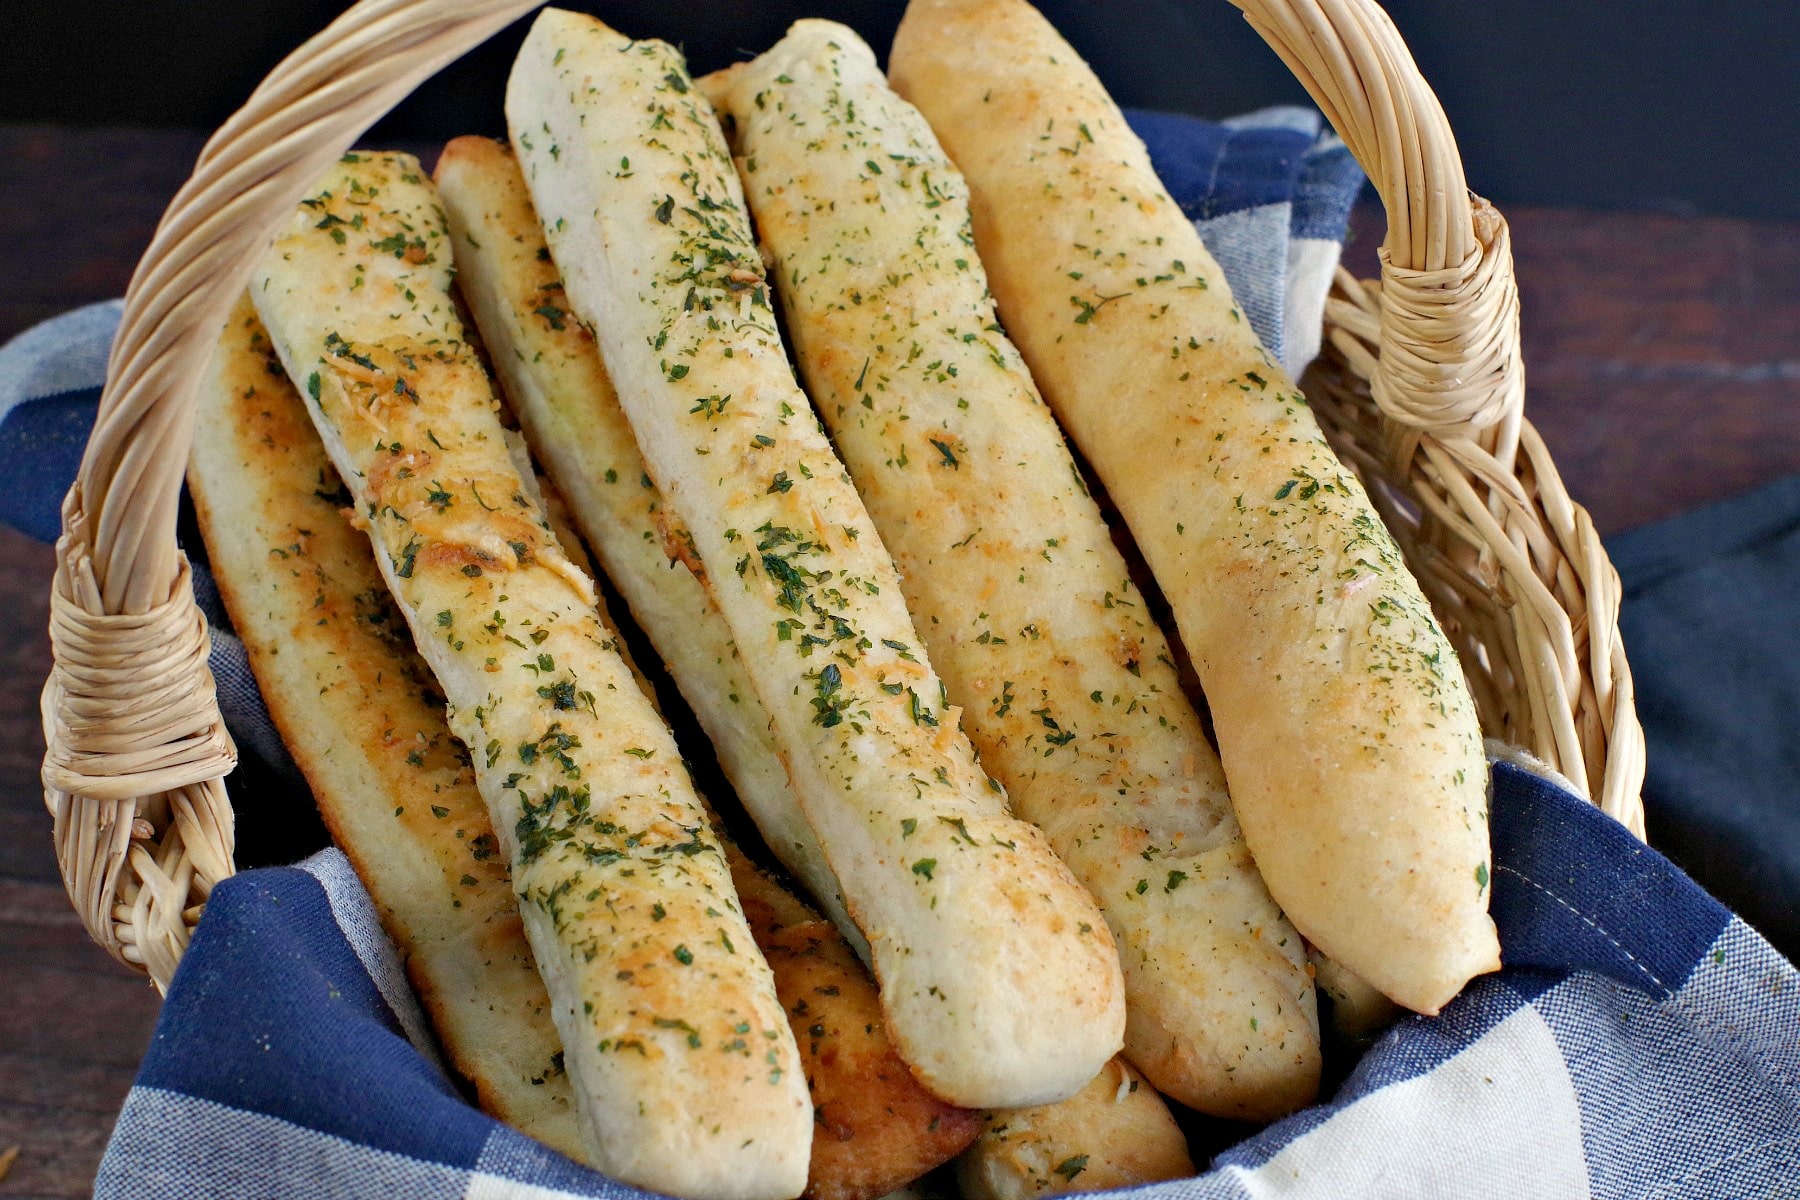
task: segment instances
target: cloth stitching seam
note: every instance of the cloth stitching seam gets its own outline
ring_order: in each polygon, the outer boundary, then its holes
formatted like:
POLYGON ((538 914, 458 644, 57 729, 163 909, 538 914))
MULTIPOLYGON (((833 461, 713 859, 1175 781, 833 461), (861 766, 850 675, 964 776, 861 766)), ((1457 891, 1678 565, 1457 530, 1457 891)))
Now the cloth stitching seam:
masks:
POLYGON ((1800 1147, 1800 1138, 1786 1136, 1763 1142, 1718 1159, 1679 1178, 1672 1180, 1655 1193, 1646 1196, 1645 1200, 1661 1200, 1674 1194, 1674 1190, 1694 1182, 1728 1165, 1766 1150, 1783 1146, 1800 1147))
POLYGON ((1214 198, 1217 190, 1217 183, 1223 160, 1232 141, 1236 135, 1236 131, 1228 129, 1215 152, 1214 160, 1211 167, 1207 185, 1203 194, 1206 199, 1203 213, 1206 220, 1216 215, 1213 209, 1214 198))
POLYGON ((1691 998, 1676 993, 1671 998, 1675 1007, 1685 1015, 1696 1030, 1703 1030, 1729 1046, 1742 1058, 1753 1064, 1760 1073, 1773 1079, 1793 1091, 1800 1092, 1800 1081, 1772 1062, 1736 1028, 1703 1009, 1691 998))
POLYGON ((1502 864, 1495 864, 1495 873, 1503 872, 1521 880, 1550 898, 1563 908, 1572 913, 1601 935, 1622 954, 1657 988, 1663 992, 1665 1000, 1673 995, 1673 991, 1649 969, 1604 927, 1561 896, 1518 870, 1502 864))

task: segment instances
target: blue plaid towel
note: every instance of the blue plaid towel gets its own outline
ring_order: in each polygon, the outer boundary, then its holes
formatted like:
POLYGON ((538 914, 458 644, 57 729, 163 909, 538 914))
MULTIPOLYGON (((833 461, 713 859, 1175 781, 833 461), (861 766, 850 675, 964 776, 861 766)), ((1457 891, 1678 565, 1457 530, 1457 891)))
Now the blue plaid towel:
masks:
MULTIPOLYGON (((1494 904, 1506 969, 1476 982, 1437 1019, 1407 1018, 1370 1049, 1328 1102, 1278 1123, 1219 1156, 1200 1179, 1138 1189, 1143 1200, 1238 1198, 1763 1198, 1800 1196, 1800 974, 1759 936, 1665 860, 1587 804, 1538 774, 1500 762, 1493 785, 1494 904)), ((294 867, 248 871, 217 888, 169 993, 153 1040, 106 1154, 95 1191, 102 1197, 642 1197, 473 1110, 442 1072, 425 1023, 368 898, 341 854, 330 849, 294 867)), ((1316 352, 1323 301, 1361 176, 1343 147, 1303 110, 1277 109, 1218 124, 1159 114, 1132 114, 1171 190, 1206 237, 1260 336, 1296 372, 1316 352)), ((49 322, 0 350, 0 519, 48 540, 93 414, 118 305, 106 303, 49 322)), ((228 722, 244 750, 291 770, 202 567, 197 589, 214 625, 212 663, 228 722)))

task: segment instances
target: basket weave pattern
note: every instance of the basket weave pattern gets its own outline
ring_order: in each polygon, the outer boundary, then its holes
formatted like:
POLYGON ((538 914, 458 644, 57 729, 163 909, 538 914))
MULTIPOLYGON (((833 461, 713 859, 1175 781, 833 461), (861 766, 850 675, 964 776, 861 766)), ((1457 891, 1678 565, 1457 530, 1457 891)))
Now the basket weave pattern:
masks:
MULTIPOLYGON (((222 780, 236 763, 206 664, 207 636, 174 532, 200 381, 226 316, 279 220, 365 129, 423 80, 542 0, 362 0, 277 67, 211 140, 163 219, 130 285, 94 431, 66 505, 51 609, 55 665, 44 692, 45 786, 64 881, 92 936, 118 959, 166 986, 211 888, 232 873, 233 818, 222 780)), ((1541 441, 1524 418, 1517 299, 1505 221, 1467 189, 1449 124, 1392 25, 1373 0, 1232 0, 1303 82, 1374 181, 1389 216, 1380 283, 1358 283, 1342 273, 1327 310, 1327 349, 1305 386, 1338 450, 1363 476, 1458 648, 1488 734, 1525 748, 1578 783, 1609 813, 1642 834, 1643 745, 1617 625, 1619 583, 1585 512, 1571 502, 1541 441)))

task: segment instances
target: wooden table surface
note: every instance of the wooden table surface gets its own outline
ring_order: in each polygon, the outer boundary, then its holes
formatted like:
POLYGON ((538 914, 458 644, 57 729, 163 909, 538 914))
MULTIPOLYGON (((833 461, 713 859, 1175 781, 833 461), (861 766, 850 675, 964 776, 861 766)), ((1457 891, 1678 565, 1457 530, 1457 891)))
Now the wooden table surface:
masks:
MULTIPOLYGON (((1749 489, 1800 466, 1800 224, 1515 208, 1509 211, 1522 293, 1530 415, 1545 436, 1576 498, 1589 508, 1602 533, 1613 533, 1749 489)), ((14 684, 0 691, 0 1153, 19 1147, 0 1196, 74 1197, 88 1194, 105 1139, 151 1032, 158 1004, 153 990, 90 944, 59 884, 37 775, 42 748, 37 696, 49 663, 46 628, 50 550, 0 528, 0 658, 14 684)), ((201 142, 193 133, 0 127, 0 203, 10 243, 0 259, 0 340, 68 308, 121 293, 167 199, 186 175, 201 142)), ((1371 274, 1381 215, 1366 208, 1357 212, 1348 260, 1362 274, 1371 274)))

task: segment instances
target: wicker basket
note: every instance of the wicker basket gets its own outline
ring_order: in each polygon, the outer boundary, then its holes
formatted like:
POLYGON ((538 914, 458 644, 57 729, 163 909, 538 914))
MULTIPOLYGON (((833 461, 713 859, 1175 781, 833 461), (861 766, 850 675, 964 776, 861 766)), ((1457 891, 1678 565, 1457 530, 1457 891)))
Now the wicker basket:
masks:
MULTIPOLYGON (((55 664, 42 698, 47 747, 43 777, 65 884, 93 937, 115 957, 166 987, 211 888, 233 872, 233 818, 223 781, 236 762, 207 667, 208 638, 175 531, 199 381, 226 317, 277 222, 368 126, 429 75, 537 5, 541 0, 362 0, 283 62, 209 142, 134 273, 95 427, 65 509, 51 612, 55 664)), ((1617 624, 1620 585, 1585 511, 1572 503, 1541 440, 1524 418, 1517 301, 1506 222, 1468 189, 1448 122, 1389 20, 1372 0, 1233 0, 1299 77, 1376 184, 1389 217, 1379 284, 1341 276, 1327 309, 1326 351, 1304 382, 1331 438, 1364 479, 1458 648, 1488 734, 1544 761, 1641 836, 1643 744, 1617 624)))

